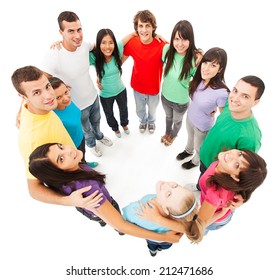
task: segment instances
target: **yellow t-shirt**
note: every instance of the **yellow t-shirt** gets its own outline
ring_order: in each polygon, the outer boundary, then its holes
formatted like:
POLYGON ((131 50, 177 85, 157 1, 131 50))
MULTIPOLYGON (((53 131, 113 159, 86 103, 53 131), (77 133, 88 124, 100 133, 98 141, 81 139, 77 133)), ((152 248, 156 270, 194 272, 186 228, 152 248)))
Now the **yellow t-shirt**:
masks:
POLYGON ((43 144, 54 142, 60 143, 68 145, 75 146, 70 136, 66 130, 58 116, 52 111, 48 113, 43 115, 39 115, 29 112, 25 104, 23 104, 21 112, 19 133, 18 137, 18 141, 20 152, 24 160, 26 175, 27 179, 36 179, 29 171, 29 156, 33 151, 34 149, 43 144))

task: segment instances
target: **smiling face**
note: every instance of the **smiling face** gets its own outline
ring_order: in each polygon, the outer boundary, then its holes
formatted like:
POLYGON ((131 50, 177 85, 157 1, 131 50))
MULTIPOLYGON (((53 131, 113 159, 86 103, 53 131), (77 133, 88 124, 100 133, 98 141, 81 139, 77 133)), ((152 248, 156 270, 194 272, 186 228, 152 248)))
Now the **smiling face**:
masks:
POLYGON ((74 51, 79 47, 81 46, 83 39, 83 34, 81 24, 79 20, 72 22, 68 22, 64 20, 62 23, 64 29, 59 31, 63 38, 62 44, 66 50, 70 51, 74 51))
POLYGON ((71 94, 69 89, 66 85, 62 83, 59 87, 54 90, 57 102, 57 107, 56 109, 60 110, 64 110, 66 107, 70 105, 71 101, 71 94))
POLYGON ((50 146, 49 151, 47 154, 47 156, 53 165, 54 165, 60 169, 68 171, 74 171, 79 169, 79 163, 80 163, 83 156, 83 155, 82 151, 76 149, 68 145, 57 144, 50 146))
POLYGON ((153 40, 153 36, 152 36, 154 28, 153 28, 151 23, 147 22, 141 22, 140 20, 138 21, 137 30, 138 34, 142 43, 144 44, 148 44, 152 42, 153 40))
POLYGON ((234 117, 238 119, 247 117, 251 115, 251 111, 252 107, 256 105, 259 101, 260 100, 255 100, 257 92, 257 88, 252 86, 248 83, 244 82, 243 80, 239 80, 233 89, 230 93, 228 98, 229 102, 229 108, 233 116, 234 117))
POLYGON ((107 61, 110 60, 111 57, 115 47, 114 42, 110 35, 105 35, 101 41, 100 46, 101 53, 102 52, 104 54, 105 58, 107 61))
POLYGON ((214 61, 210 62, 211 61, 206 61, 201 64, 201 76, 205 83, 207 84, 210 80, 212 78, 216 76, 220 69, 220 64, 214 61))
POLYGON ((28 110, 32 113, 41 115, 42 114, 46 114, 57 107, 57 102, 56 100, 54 91, 49 81, 45 75, 42 76, 42 77, 37 80, 33 81, 23 82, 22 81, 21 86, 25 93, 25 95, 19 95, 27 102, 28 106, 28 110))
POLYGON ((173 40, 173 45, 178 54, 184 56, 186 53, 189 47, 190 43, 190 41, 186 39, 183 39, 179 33, 177 31, 173 40))
POLYGON ((234 179, 238 181, 238 177, 240 172, 249 167, 249 165, 247 161, 244 157, 242 151, 236 149, 232 149, 224 152, 219 152, 218 157, 219 162, 216 168, 217 173, 221 173, 220 172, 229 174, 234 179))
POLYGON ((156 200, 161 207, 162 207, 166 214, 169 214, 167 209, 171 209, 175 210, 181 208, 180 204, 184 202, 186 197, 193 195, 190 191, 178 184, 174 182, 168 182, 158 181, 156 185, 156 200))

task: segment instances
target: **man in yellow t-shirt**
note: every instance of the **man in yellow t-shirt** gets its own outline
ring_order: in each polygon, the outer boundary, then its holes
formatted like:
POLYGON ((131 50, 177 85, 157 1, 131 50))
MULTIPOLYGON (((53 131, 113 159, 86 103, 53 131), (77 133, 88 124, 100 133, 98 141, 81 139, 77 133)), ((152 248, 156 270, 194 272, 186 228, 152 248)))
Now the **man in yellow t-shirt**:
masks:
POLYGON ((92 199, 95 195, 94 193, 90 196, 83 198, 82 193, 91 188, 91 186, 75 191, 69 196, 65 196, 57 193, 47 187, 30 173, 28 168, 29 162, 29 156, 34 149, 39 146, 46 143, 55 142, 75 146, 70 136, 66 130, 58 116, 52 110, 56 108, 57 102, 54 91, 48 79, 42 71, 36 67, 32 66, 26 66, 15 70, 11 78, 13 84, 19 95, 24 101, 21 110, 19 133, 18 139, 20 151, 24 161, 28 186, 31 197, 42 202, 68 206, 73 206, 80 207, 92 210, 94 205, 92 199))

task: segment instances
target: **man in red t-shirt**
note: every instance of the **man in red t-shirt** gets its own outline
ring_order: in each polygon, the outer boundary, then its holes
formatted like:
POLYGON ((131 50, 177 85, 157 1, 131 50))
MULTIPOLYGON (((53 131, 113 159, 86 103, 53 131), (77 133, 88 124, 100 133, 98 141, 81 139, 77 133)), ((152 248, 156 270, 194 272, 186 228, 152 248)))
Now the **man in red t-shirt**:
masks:
POLYGON ((164 42, 160 42, 154 39, 157 26, 155 16, 147 10, 137 12, 134 18, 134 28, 139 36, 132 39, 125 45, 124 49, 123 62, 131 55, 134 60, 133 69, 131 79, 131 87, 133 87, 136 106, 136 112, 140 121, 139 129, 141 133, 145 132, 147 126, 150 133, 153 133, 155 130, 156 110, 159 103, 159 94, 163 69, 162 56, 162 50, 165 44, 164 42))

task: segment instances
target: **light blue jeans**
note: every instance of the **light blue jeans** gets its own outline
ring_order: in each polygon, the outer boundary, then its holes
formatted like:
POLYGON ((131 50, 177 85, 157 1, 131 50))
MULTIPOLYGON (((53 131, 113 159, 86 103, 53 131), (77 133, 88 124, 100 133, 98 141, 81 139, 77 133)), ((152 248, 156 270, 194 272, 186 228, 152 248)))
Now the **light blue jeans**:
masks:
POLYGON ((137 115, 139 118, 140 123, 144 124, 148 123, 149 124, 154 124, 156 120, 156 110, 159 103, 160 98, 159 94, 153 95, 143 94, 138 92, 134 90, 134 95, 136 107, 136 111, 137 115))
POLYGON ((224 226, 230 222, 234 213, 233 210, 230 215, 229 215, 223 220, 222 221, 213 223, 206 228, 204 234, 205 235, 209 232, 207 231, 216 230, 217 230, 224 226))
POLYGON ((99 98, 97 95, 97 97, 93 104, 86 108, 82 110, 81 111, 82 115, 81 116, 81 121, 84 134, 85 138, 86 145, 91 148, 95 146, 96 144, 96 139, 101 140, 104 136, 102 132, 100 130, 100 118, 101 120, 100 107, 99 98))

